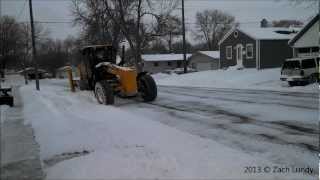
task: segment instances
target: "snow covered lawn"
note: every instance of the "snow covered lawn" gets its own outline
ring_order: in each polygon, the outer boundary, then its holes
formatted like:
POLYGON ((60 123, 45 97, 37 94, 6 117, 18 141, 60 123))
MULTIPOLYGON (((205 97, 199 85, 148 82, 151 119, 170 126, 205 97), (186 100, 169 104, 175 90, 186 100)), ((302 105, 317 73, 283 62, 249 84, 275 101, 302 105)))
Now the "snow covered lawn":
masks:
POLYGON ((153 75, 159 85, 175 86, 198 87, 228 88, 239 89, 261 89, 265 90, 286 91, 312 92, 317 92, 319 86, 315 84, 306 86, 289 87, 287 83, 280 81, 280 68, 266 69, 262 70, 250 69, 236 70, 231 68, 227 70, 221 70, 205 71, 193 73, 182 75, 167 75, 167 77, 162 74, 157 74, 153 75))
MULTIPOLYGON (((143 114, 137 115, 124 110, 119 106, 110 106, 98 105, 91 92, 70 93, 65 80, 42 80, 41 85, 41 92, 35 92, 33 83, 20 89, 24 105, 24 115, 27 123, 31 124, 34 129, 37 142, 40 144, 40 157, 45 162, 55 162, 44 165, 48 179, 147 179, 155 178, 162 179, 178 178, 193 179, 207 178, 214 179, 257 179, 261 178, 273 179, 277 177, 284 178, 282 174, 263 173, 259 174, 244 173, 246 166, 275 166, 270 161, 238 150, 232 149, 213 140, 206 139, 186 133, 160 123, 143 114), (72 158, 64 158, 68 153, 88 151, 90 153, 72 158)), ((286 174, 285 178, 294 179, 290 174, 286 174)), ((301 179, 309 179, 302 175, 301 179)))

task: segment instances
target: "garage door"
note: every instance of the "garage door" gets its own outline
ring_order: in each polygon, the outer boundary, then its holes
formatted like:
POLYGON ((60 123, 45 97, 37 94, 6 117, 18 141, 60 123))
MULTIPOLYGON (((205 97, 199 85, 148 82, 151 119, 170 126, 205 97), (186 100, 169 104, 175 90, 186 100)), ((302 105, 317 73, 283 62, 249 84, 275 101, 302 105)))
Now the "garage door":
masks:
POLYGON ((197 70, 200 71, 211 70, 211 63, 198 63, 197 66, 197 70))

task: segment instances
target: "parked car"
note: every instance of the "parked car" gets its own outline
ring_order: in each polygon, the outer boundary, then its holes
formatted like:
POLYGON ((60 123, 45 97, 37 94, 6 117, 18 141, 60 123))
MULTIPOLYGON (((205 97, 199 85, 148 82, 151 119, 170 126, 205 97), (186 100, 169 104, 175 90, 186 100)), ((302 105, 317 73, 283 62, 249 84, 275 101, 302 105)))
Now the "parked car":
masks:
POLYGON ((284 63, 281 70, 281 75, 280 79, 283 81, 287 81, 290 86, 303 85, 309 84, 310 83, 319 82, 319 57, 305 57, 303 58, 297 58, 287 59, 284 63))

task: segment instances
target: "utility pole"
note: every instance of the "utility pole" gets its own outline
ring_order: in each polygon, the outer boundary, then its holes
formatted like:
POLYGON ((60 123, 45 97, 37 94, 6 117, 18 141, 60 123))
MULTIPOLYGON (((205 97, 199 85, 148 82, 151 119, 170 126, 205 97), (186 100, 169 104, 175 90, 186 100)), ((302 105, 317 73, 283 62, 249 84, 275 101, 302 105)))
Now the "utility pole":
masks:
POLYGON ((25 43, 25 49, 23 63, 23 67, 25 83, 27 86, 28 82, 28 79, 26 69, 27 62, 28 48, 29 43, 28 38, 29 29, 27 24, 28 23, 24 24, 24 34, 26 38, 24 39, 26 40, 25 43))
POLYGON ((139 0, 138 2, 137 17, 138 15, 137 20, 137 30, 136 34, 137 46, 137 50, 135 59, 136 63, 136 67, 138 71, 138 72, 142 72, 141 61, 141 56, 142 52, 141 47, 141 43, 142 39, 141 41, 140 28, 141 28, 140 25, 142 16, 141 18, 141 16, 142 0, 139 0))
POLYGON ((35 32, 34 28, 33 13, 32 4, 32 0, 29 0, 30 17, 31 30, 32 36, 32 46, 33 52, 32 50, 33 56, 33 60, 35 68, 36 87, 36 89, 39 91, 40 90, 39 79, 38 69, 37 54, 35 40, 35 32))
MULTIPOLYGON (((2 64, 1 66, 2 61, 2 57, 3 55, 1 51, 0 53, 0 89, 1 87, 1 77, 2 79, 1 75, 2 76, 1 72, 2 64)), ((0 0, 0 18, 2 18, 2 0, 0 0)), ((1 26, 0 29, 0 40, 2 41, 3 36, 1 26)), ((2 46, 2 44, 0 45, 2 46)), ((1 48, 2 51, 2 47, 1 48)))
POLYGON ((183 53, 184 69, 184 73, 187 73, 187 64, 186 49, 186 37, 185 22, 185 11, 184 0, 182 0, 182 23, 183 39, 183 53))

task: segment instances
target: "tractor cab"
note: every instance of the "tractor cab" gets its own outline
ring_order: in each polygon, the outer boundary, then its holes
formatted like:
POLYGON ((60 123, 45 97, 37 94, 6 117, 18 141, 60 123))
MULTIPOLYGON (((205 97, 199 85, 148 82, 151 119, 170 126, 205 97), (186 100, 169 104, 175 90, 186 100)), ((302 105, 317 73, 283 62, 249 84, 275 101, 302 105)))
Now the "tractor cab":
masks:
POLYGON ((103 62, 109 62, 113 64, 116 64, 116 59, 117 51, 113 46, 109 45, 95 45, 91 46, 86 46, 81 50, 82 54, 86 59, 87 61, 88 59, 91 66, 95 66, 100 63, 103 62))

